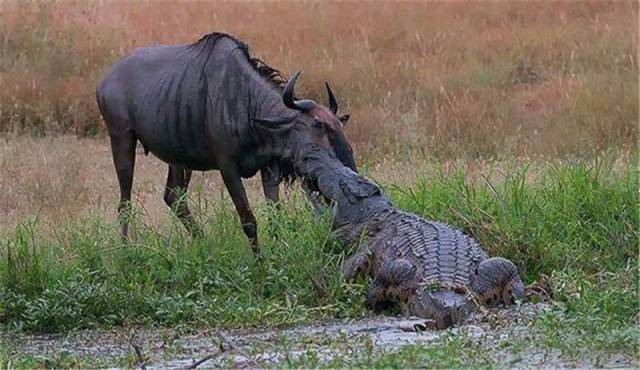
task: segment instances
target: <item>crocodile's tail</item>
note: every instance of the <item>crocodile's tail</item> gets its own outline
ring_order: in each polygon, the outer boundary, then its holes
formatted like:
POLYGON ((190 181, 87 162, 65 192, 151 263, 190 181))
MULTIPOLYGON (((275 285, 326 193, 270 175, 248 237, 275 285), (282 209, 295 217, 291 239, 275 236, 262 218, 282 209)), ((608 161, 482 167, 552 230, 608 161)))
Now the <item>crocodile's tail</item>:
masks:
POLYGON ((472 276, 471 287, 479 300, 481 304, 485 304, 491 307, 501 304, 511 304, 517 299, 522 299, 524 296, 524 287, 517 268, 512 262, 507 259, 499 257, 495 257, 486 259, 479 264, 473 277, 472 276))

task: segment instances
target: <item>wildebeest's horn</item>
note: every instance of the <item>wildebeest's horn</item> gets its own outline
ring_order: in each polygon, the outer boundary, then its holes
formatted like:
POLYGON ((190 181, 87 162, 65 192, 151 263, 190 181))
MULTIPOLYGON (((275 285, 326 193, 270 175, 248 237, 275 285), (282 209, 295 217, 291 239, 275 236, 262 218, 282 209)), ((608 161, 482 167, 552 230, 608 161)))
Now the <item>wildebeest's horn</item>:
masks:
POLYGON ((307 112, 315 107, 316 103, 311 100, 294 100, 294 90, 297 80, 301 73, 300 69, 288 80, 284 88, 283 95, 283 101, 286 106, 291 109, 295 109, 303 112, 307 112))
POLYGON ((327 91, 329 99, 329 107, 331 111, 333 114, 337 114, 338 109, 338 105, 335 97, 327 81, 325 84, 327 91))

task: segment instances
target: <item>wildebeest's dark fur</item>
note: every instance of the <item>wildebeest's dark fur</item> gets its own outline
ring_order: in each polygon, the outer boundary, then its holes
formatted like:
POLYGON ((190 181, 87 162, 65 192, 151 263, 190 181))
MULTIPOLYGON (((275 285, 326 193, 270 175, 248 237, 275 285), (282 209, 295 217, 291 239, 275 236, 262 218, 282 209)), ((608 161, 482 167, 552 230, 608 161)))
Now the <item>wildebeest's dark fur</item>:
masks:
MULTIPOLYGON (((255 218, 250 209, 241 178, 250 177, 261 171, 265 193, 269 199, 278 200, 278 179, 295 174, 282 171, 291 168, 292 153, 298 148, 311 144, 321 145, 332 151, 348 166, 355 169, 352 151, 342 132, 345 117, 336 117, 337 106, 329 88, 331 110, 308 100, 296 101, 293 97, 293 88, 299 72, 288 83, 279 71, 250 56, 248 46, 234 37, 220 33, 212 33, 191 44, 179 45, 162 45, 139 48, 115 63, 97 89, 97 102, 108 129, 114 162, 121 190, 120 215, 126 214, 130 200, 137 141, 141 143, 146 153, 150 152, 168 164, 169 170, 164 199, 168 205, 174 207, 183 223, 192 231, 199 231, 185 202, 180 200, 179 191, 186 191, 193 170, 219 170, 239 214, 244 231, 257 249, 257 232, 255 218)), ((127 236, 127 217, 122 217, 122 235, 127 236)))

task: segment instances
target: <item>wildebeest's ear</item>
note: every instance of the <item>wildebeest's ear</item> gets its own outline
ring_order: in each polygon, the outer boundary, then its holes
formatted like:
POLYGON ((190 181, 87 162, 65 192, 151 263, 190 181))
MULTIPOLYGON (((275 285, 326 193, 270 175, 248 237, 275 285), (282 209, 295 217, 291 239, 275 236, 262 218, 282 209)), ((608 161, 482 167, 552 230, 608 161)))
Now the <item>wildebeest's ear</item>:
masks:
POLYGON ((262 118, 254 117, 252 120, 258 128, 275 131, 285 130, 291 127, 294 123, 294 117, 266 117, 262 118))
POLYGON ((350 117, 349 113, 344 115, 342 115, 339 117, 338 118, 344 127, 347 123, 350 117))

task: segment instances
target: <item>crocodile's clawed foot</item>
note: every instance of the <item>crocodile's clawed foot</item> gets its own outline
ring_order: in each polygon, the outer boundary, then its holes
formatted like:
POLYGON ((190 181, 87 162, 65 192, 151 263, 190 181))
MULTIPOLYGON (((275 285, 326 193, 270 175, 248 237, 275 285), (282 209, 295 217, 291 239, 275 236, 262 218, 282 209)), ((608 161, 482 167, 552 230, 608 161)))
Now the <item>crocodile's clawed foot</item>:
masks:
POLYGON ((405 332, 415 332, 417 333, 427 331, 433 331, 438 329, 436 321, 429 319, 425 319, 427 320, 422 320, 418 322, 403 323, 399 325, 399 329, 405 332))
POLYGON ((421 332, 429 330, 433 331, 438 329, 436 320, 426 319, 428 320, 425 320, 421 323, 416 323, 414 326, 414 330, 417 332, 421 332))

